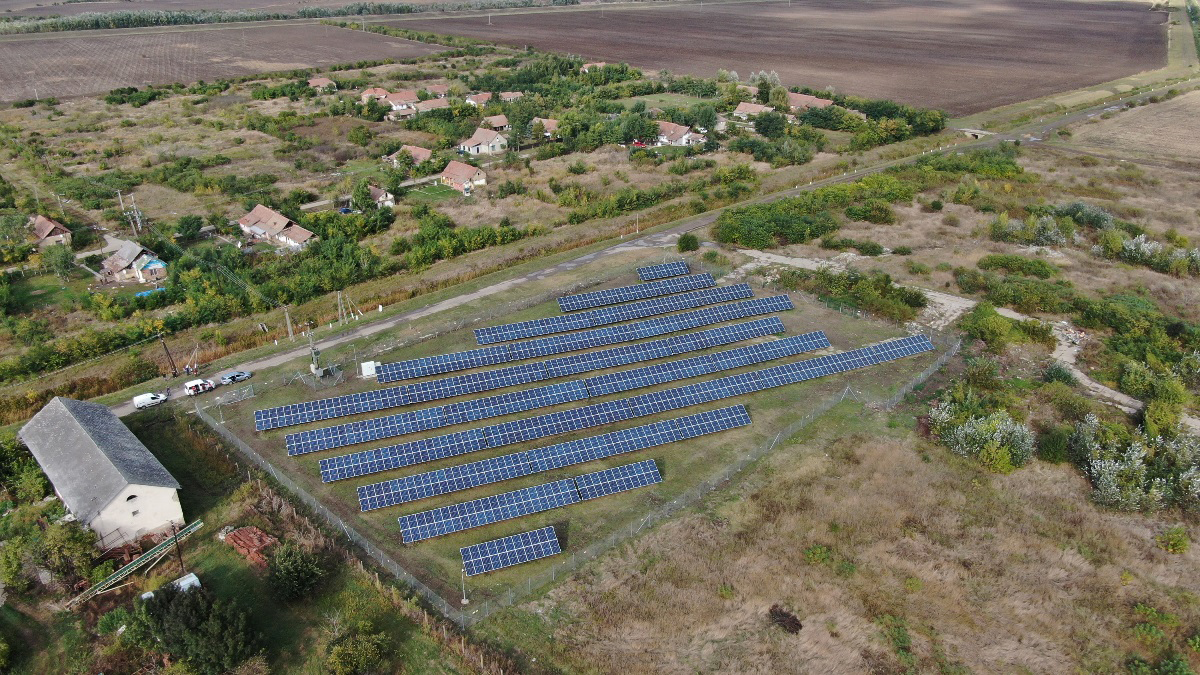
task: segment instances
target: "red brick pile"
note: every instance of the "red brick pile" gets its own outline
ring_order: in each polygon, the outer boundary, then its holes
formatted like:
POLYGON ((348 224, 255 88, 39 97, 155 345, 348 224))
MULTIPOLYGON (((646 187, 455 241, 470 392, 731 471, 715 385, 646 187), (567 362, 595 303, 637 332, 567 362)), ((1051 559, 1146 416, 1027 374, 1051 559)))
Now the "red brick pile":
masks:
POLYGON ((248 526, 227 533, 225 541, 230 544, 253 565, 262 568, 266 568, 267 560, 262 552, 279 541, 255 526, 248 526))

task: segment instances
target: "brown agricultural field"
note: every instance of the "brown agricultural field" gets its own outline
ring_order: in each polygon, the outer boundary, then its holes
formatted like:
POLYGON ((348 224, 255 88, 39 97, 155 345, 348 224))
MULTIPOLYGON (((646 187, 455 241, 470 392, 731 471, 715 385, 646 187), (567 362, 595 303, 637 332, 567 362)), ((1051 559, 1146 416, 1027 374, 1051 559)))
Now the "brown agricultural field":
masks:
MULTIPOLYGON (((77 2, 64 4, 60 2, 48 3, 37 0, 0 0, 0 15, 31 17, 70 16, 86 13, 100 13, 134 11, 194 11, 198 10, 275 12, 283 14, 293 14, 302 9, 311 8, 315 4, 299 0, 121 0, 77 2)), ((339 7, 347 5, 358 0, 323 0, 316 5, 322 7, 339 7)), ((443 0, 408 0, 406 4, 429 4, 443 0)))
POLYGON ((38 97, 70 97, 100 94, 119 87, 219 79, 242 75, 341 64, 360 60, 405 59, 439 52, 440 46, 314 24, 249 23, 127 30, 75 32, 4 37, 0 42, 0 101, 13 101, 38 97))
POLYGON ((628 62, 642 68, 711 77, 720 68, 736 70, 744 78, 761 69, 777 71, 786 85, 830 87, 848 94, 890 98, 917 105, 940 107, 956 115, 979 111, 1161 67, 1166 63, 1166 13, 1149 11, 1143 3, 1011 0, 982 4, 964 0, 904 2, 893 0, 849 5, 832 0, 798 3, 737 3, 526 12, 465 17, 394 19, 387 23, 399 27, 472 37, 582 55, 588 59, 628 62))
POLYGON ((1074 129, 1070 145, 1115 156, 1142 157, 1200 164, 1200 92, 1194 91, 1168 101, 1123 112, 1108 119, 1097 118, 1074 129))

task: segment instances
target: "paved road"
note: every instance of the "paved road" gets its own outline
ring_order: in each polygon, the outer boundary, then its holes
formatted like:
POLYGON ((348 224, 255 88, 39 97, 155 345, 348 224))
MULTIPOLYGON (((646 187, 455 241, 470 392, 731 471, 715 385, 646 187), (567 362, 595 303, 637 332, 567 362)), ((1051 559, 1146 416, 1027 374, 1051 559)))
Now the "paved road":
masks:
MULTIPOLYGON (((680 220, 675 226, 654 233, 615 243, 604 249, 575 258, 544 269, 530 272, 523 276, 497 283, 470 293, 447 299, 423 308, 406 312, 378 321, 364 324, 353 330, 318 341, 315 346, 323 351, 343 343, 391 329, 411 320, 425 317, 505 291, 527 281, 546 278, 633 248, 642 247, 660 247, 672 244, 681 234, 711 225, 727 207, 680 220)), ((1057 128, 1087 119, 1088 114, 1117 103, 1105 103, 1048 121, 1041 120, 1021 128, 954 146, 956 152, 990 146, 1008 140, 1017 140, 1032 133, 1043 133, 1043 138, 1057 128)), ((791 189, 760 196, 731 206, 736 207, 772 201, 829 185, 856 180, 860 177, 913 161, 919 154, 892 160, 882 161, 872 166, 791 189)), ((233 366, 226 369, 254 371, 276 366, 308 355, 310 349, 305 345, 233 366)), ((135 411, 130 400, 111 406, 119 417, 135 411)), ((1131 98, 1139 99, 1163 93, 1169 88, 1182 86, 1177 83, 1131 98)))

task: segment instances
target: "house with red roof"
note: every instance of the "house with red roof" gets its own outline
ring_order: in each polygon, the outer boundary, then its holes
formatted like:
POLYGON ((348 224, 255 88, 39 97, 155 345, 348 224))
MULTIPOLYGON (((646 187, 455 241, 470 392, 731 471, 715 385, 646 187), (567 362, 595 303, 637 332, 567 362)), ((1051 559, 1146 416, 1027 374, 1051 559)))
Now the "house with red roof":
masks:
POLYGON ((470 195, 474 187, 486 185, 486 175, 483 169, 455 160, 450 162, 439 176, 439 182, 460 192, 465 196, 470 195))

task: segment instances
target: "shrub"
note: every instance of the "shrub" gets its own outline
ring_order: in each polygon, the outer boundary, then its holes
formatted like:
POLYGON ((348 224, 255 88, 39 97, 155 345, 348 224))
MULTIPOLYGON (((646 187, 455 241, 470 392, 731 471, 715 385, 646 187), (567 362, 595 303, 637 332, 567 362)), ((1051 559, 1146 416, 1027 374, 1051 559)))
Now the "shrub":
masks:
POLYGON ((1190 546, 1190 539, 1186 529, 1182 526, 1174 526, 1157 535, 1155 538, 1156 544, 1163 550, 1169 553, 1176 554, 1186 553, 1190 546))
POLYGON ((1002 270, 1007 273, 1046 279, 1059 273, 1058 268, 1042 260, 1034 259, 1018 255, 1004 254, 992 254, 983 257, 977 264, 980 269, 989 270, 1002 270))
POLYGON ((944 207, 944 203, 939 199, 934 199, 930 204, 931 210, 936 211, 941 211, 944 207))
POLYGON ((1057 426, 1041 435, 1038 440, 1038 458, 1044 461, 1057 464, 1069 461, 1069 443, 1073 428, 1069 426, 1057 426))
POLYGON ((1048 365, 1043 372, 1042 380, 1046 382, 1058 382, 1070 386, 1076 386, 1078 382, 1074 374, 1062 363, 1055 361, 1048 365))
POLYGON ((910 274, 917 275, 927 275, 931 274, 931 268, 926 264, 914 261, 908 261, 907 265, 907 269, 910 274))
POLYGON ((185 662, 193 670, 203 675, 215 675, 231 670, 249 658, 254 652, 258 638, 251 632, 247 615, 232 604, 215 599, 207 589, 177 590, 172 584, 156 590, 151 598, 139 604, 126 632, 129 640, 146 649, 164 651, 185 662))
POLYGON ((871 198, 860 204, 854 204, 847 207, 845 211, 847 217, 853 220, 865 221, 876 224, 893 224, 896 220, 896 215, 890 204, 884 200, 876 198, 871 198))
POLYGON ((581 160, 577 160, 567 166, 567 170, 570 174, 577 175, 587 174, 589 167, 581 160))
POLYGON ((893 249, 892 252, 897 255, 903 255, 905 256, 913 254, 913 249, 909 246, 900 246, 893 249))
POLYGON ((291 542, 285 542, 274 551, 268 562, 268 582, 276 596, 285 601, 290 602, 307 597, 321 582, 326 572, 321 559, 318 555, 307 552, 291 542))
POLYGON ((96 632, 101 635, 108 635, 114 633, 123 626, 125 626, 132 620, 133 616, 128 610, 122 607, 118 607, 108 612, 101 616, 96 625, 96 632))
POLYGON ((689 232, 681 235, 677 243, 677 247, 680 252, 686 252, 698 250, 700 247, 700 242, 698 238, 695 234, 689 232))
POLYGON ((962 421, 957 420, 956 403, 938 403, 930 410, 930 425, 940 440, 955 453, 965 457, 978 459, 988 470, 999 473, 1008 473, 1025 464, 1033 454, 1035 443, 1034 435, 1028 428, 1016 421, 1005 411, 997 411, 985 416, 971 416, 962 421))

